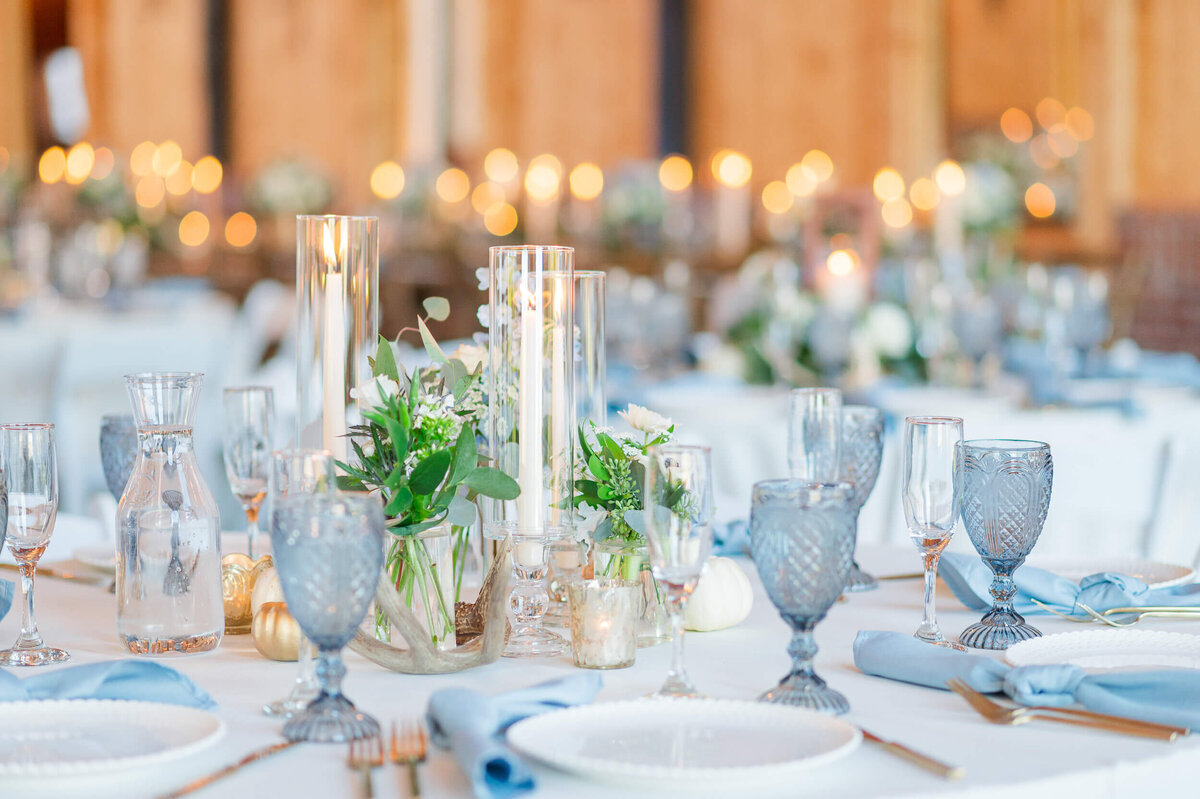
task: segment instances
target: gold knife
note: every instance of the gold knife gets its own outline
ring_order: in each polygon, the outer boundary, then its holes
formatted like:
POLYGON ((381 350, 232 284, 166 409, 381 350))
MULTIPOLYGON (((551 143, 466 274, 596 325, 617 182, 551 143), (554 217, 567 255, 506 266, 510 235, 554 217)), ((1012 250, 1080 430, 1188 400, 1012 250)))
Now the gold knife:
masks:
POLYGON ((255 751, 246 756, 239 761, 211 774, 202 777, 173 792, 163 795, 158 799, 175 799, 205 787, 239 770, 243 767, 291 747, 298 742, 292 741, 283 741, 255 751))
POLYGON ((862 733, 865 739, 879 745, 891 753, 897 756, 948 780, 957 780, 965 776, 966 771, 964 767, 944 763, 897 742, 886 740, 860 727, 862 733))
MULTIPOLYGON (((36 576, 65 580, 100 586, 111 586, 114 582, 113 578, 94 572, 83 572, 61 567, 49 566, 38 566, 36 570, 36 576)), ((16 564, 0 563, 0 570, 19 572, 19 568, 16 564)))

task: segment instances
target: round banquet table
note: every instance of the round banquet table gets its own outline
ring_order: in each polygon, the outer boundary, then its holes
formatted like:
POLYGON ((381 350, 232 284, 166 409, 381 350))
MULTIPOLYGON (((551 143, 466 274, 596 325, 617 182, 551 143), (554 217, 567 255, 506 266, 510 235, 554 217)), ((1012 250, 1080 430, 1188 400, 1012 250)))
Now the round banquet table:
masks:
MULTIPOLYGON (((921 796, 1032 797, 1190 795, 1200 777, 1200 735, 1171 744, 1042 722, 1013 727, 990 725, 952 693, 865 676, 853 666, 851 648, 856 632, 865 629, 911 631, 922 613, 920 580, 885 581, 877 591, 855 595, 836 605, 818 629, 817 671, 852 703, 848 720, 968 770, 964 780, 945 782, 865 742, 850 756, 807 772, 802 781, 778 786, 777 796, 848 797, 921 796)), ((184 760, 132 772, 101 777, 0 781, 0 795, 52 797, 154 797, 235 761, 251 751, 280 740, 280 722, 261 715, 261 705, 290 691, 297 664, 267 661, 256 652, 249 636, 228 636, 214 653, 164 659, 212 694, 228 730, 217 744, 184 760)), ((687 665, 699 689, 713 697, 750 700, 776 683, 788 669, 787 628, 765 596, 749 559, 738 558, 754 584, 755 602, 750 618, 732 630, 687 635, 687 665)), ((458 675, 413 676, 390 673, 347 651, 346 695, 385 724, 421 716, 432 691, 461 684, 491 694, 566 675, 574 669, 568 658, 504 660, 458 675)), ((359 796, 359 776, 345 766, 346 746, 313 744, 283 751, 195 794, 199 797, 272 796, 290 799, 359 796)), ((115 597, 99 587, 47 578, 38 581, 38 620, 47 643, 70 650, 73 664, 125 657, 115 635, 115 597)), ((605 673, 600 702, 639 697, 657 688, 667 671, 670 645, 640 650, 634 667, 605 673)), ((646 796, 626 787, 587 782, 533 764, 539 781, 536 797, 646 796)), ((423 797, 470 797, 469 785, 448 753, 434 749, 421 769, 423 797)), ((859 560, 878 575, 913 571, 919 561, 916 550, 866 546, 859 560)), ((978 618, 943 589, 939 595, 941 627, 951 635, 978 618)), ((407 774, 396 766, 375 770, 375 792, 382 799, 407 796, 407 774)), ((0 641, 15 638, 21 621, 18 603, 0 624, 0 641)), ((1063 619, 1038 617, 1035 623, 1047 633, 1079 628, 1063 619)), ((1142 623, 1142 627, 1200 632, 1200 622, 1142 623)), ((52 546, 46 560, 71 554, 64 546, 52 546)))

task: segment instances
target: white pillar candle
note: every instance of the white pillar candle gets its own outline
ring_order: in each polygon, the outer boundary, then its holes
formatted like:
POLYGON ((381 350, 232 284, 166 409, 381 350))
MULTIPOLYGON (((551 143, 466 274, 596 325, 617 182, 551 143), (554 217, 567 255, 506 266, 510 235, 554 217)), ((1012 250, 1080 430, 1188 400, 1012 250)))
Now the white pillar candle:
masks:
POLYGON ((519 390, 518 454, 519 466, 518 531, 524 533, 540 533, 543 526, 543 473, 542 469, 543 447, 543 314, 541 288, 535 284, 531 290, 527 277, 522 276, 521 288, 521 336, 519 390))
POLYGON ((322 374, 323 378, 323 447, 333 453, 336 459, 346 459, 346 389, 345 385, 347 340, 346 335, 344 266, 345 257, 345 239, 340 256, 335 247, 331 224, 324 227, 324 244, 323 253, 326 270, 325 276, 322 374))

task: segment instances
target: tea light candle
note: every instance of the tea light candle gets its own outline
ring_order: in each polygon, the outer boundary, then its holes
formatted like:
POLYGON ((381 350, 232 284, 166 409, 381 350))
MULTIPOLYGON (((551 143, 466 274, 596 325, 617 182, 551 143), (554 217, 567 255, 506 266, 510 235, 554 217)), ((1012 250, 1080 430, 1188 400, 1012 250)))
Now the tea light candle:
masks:
POLYGON ((578 667, 600 669, 624 668, 633 665, 637 648, 637 604, 639 589, 638 585, 616 580, 587 580, 567 584, 569 605, 573 663, 578 667))

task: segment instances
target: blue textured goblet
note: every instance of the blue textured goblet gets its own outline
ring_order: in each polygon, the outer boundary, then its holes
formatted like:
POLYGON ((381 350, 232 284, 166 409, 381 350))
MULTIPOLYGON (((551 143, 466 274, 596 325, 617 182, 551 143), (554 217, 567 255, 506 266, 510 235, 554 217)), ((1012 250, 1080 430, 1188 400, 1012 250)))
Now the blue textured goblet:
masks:
POLYGON ((384 518, 378 498, 366 495, 300 494, 277 497, 272 517, 272 541, 274 557, 287 605, 304 633, 319 649, 316 673, 322 687, 319 696, 283 727, 283 734, 291 741, 332 742, 346 741, 379 735, 379 722, 358 710, 340 691, 345 669, 339 652, 352 638, 365 615, 379 579, 383 563, 384 518))
MULTIPOLYGON (((876 484, 879 474, 882 456, 884 418, 881 410, 872 406, 843 406, 842 413, 842 436, 839 479, 850 483, 852 487, 851 503, 857 531, 858 516, 876 484)), ((853 592, 872 590, 878 587, 877 579, 863 571, 854 560, 845 591, 853 592)))
POLYGON ((103 416, 100 431, 100 451, 103 470, 107 486, 115 499, 120 500, 133 469, 137 457, 138 447, 137 429, 134 418, 131 414, 115 414, 103 416))
POLYGON ((846 483, 821 484, 794 480, 773 480, 756 483, 753 490, 750 529, 752 555, 767 594, 794 632, 788 649, 793 659, 792 669, 779 685, 763 694, 759 700, 804 707, 828 714, 840 714, 849 710, 849 702, 813 672, 812 660, 818 650, 812 632, 841 594, 850 572, 855 540, 855 514, 851 501, 851 486, 846 483))
POLYGON ((975 548, 994 575, 990 590, 994 605, 979 622, 966 628, 959 637, 959 643, 973 648, 1003 650, 1015 643, 1043 635, 1012 608, 1016 589, 1013 573, 1024 561, 1038 540, 1048 512, 1053 480, 1053 462, 1049 445, 1044 442, 1016 440, 972 440, 956 444, 956 466, 963 478, 961 518, 975 548))

